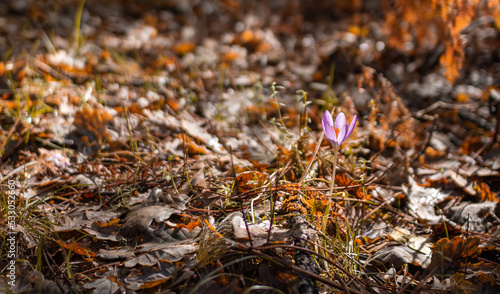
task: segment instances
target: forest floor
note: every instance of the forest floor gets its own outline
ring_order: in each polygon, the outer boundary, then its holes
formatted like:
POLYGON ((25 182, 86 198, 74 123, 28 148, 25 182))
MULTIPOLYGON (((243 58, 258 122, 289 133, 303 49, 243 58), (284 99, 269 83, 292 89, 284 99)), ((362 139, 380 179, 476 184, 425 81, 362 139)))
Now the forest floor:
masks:
POLYGON ((0 293, 15 293, 493 293, 500 293, 500 141, 500 6, 497 1, 450 1, 449 6, 432 1, 349 1, 250 1, 226 0, 198 1, 68 0, 7 0, 0 3, 0 194, 1 233, 0 262, 0 293), (354 132, 340 145, 338 156, 323 134, 322 119, 326 111, 345 114, 348 123, 357 115, 354 132), (332 173, 335 186, 330 195, 332 173))

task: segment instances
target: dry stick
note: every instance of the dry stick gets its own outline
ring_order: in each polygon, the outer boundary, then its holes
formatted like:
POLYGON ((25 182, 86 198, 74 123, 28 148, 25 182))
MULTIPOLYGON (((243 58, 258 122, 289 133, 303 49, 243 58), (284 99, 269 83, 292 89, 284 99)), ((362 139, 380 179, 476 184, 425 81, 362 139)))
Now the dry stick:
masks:
MULTIPOLYGON (((367 180, 364 184, 350 185, 351 184, 353 180, 352 180, 346 185, 342 187, 338 187, 337 189, 341 189, 345 190, 349 188, 350 189, 364 187, 374 182, 378 181, 382 178, 394 167, 395 163, 393 163, 379 176, 373 176, 367 180)), ((243 193, 244 196, 245 194, 249 197, 253 197, 252 196, 258 193, 256 188, 243 193)), ((310 190, 317 191, 321 191, 327 189, 331 189, 329 188, 315 188, 317 189, 312 189, 310 190)), ((284 189, 284 191, 294 191, 296 190, 290 189, 284 189)), ((332 197, 332 199, 336 199, 341 200, 345 198, 337 198, 332 197)), ((360 200, 350 200, 353 201, 362 201, 360 200)), ((397 187, 392 188, 396 190, 397 187)), ((288 163, 287 166, 285 167, 288 167, 288 163)))
MULTIPOLYGON (((405 282, 405 283, 400 289, 397 293, 398 294, 400 294, 405 293, 406 289, 412 284, 412 281, 408 281, 410 282, 405 282)), ((420 271, 417 271, 416 274, 409 278, 412 280, 416 282, 416 278, 419 274, 420 276, 420 271)), ((406 279, 408 276, 406 272, 403 278, 406 279)))
POLYGON ((374 182, 379 180, 383 178, 387 173, 390 169, 392 169, 395 164, 395 162, 393 162, 390 167, 386 169, 380 176, 376 177, 375 176, 368 180, 364 185, 359 185, 362 186, 363 186, 371 184, 371 182, 374 182))
MULTIPOLYGON (((268 232, 267 237, 267 243, 270 243, 270 239, 272 228, 272 227, 274 220, 275 210, 275 206, 276 202, 279 178, 281 177, 281 173, 277 174, 276 173, 275 187, 274 192, 270 191, 271 192, 270 194, 272 205, 271 214, 271 218, 268 232)), ((270 187, 270 189, 272 185, 271 183, 270 187)))
POLYGON ((395 136, 388 141, 387 142, 382 149, 373 156, 369 161, 373 162, 387 147, 391 142, 396 140, 402 133, 406 131, 406 128, 405 128, 395 136))
MULTIPOLYGON (((256 249, 262 250, 280 248, 285 248, 298 250, 306 252, 315 256, 333 265, 341 271, 352 279, 355 279, 356 277, 334 261, 310 249, 302 247, 291 245, 282 244, 279 244, 275 245, 260 246, 256 249)), ((309 242, 314 245, 320 246, 321 248, 321 245, 315 244, 309 241, 310 240, 300 239, 309 242)), ((360 280, 360 282, 366 285, 365 282, 364 282, 360 280)), ((323 246, 322 248, 326 250, 323 246)))
MULTIPOLYGON (((368 286, 368 284, 364 281, 358 278, 344 268, 333 260, 329 260, 325 257, 317 253, 313 254, 318 256, 322 259, 326 260, 332 264, 340 270, 350 278, 352 279, 356 279, 362 284, 366 286, 368 286)), ((304 239, 300 239, 312 245, 318 246, 320 248, 324 250, 328 253, 334 256, 333 252, 327 250, 327 249, 316 243, 314 243, 310 240, 304 239)), ((368 269, 360 263, 360 262, 353 259, 348 255, 345 256, 357 264, 362 269, 368 273, 368 269)), ((383 280, 376 276, 373 276, 373 279, 378 281, 379 283, 384 284, 386 283, 383 280)), ((301 250, 305 250, 310 251, 309 249, 297 247, 301 250)), ((378 285, 377 287, 386 289, 385 286, 378 285)), ((284 246, 294 246, 292 245, 281 245, 284 246)))
POLYGON ((123 261, 116 261, 118 262, 114 262, 106 264, 85 270, 81 272, 78 273, 81 275, 85 275, 88 273, 92 274, 92 272, 97 271, 100 269, 105 269, 110 267, 113 266, 123 265, 123 261))
MULTIPOLYGON (((283 148, 284 147, 280 146, 279 142, 276 141, 269 130, 261 120, 259 120, 259 122, 263 127, 266 131, 270 137, 270 138, 273 142, 278 148, 278 150, 282 150, 283 148)), ((267 149, 273 153, 275 155, 266 145, 264 145, 266 149, 267 149)), ((260 138, 258 136, 257 137, 260 141, 260 138)), ((262 141, 261 142, 262 144, 262 141)))
MULTIPOLYGON (((277 155, 268 147, 267 146, 258 135, 255 131, 256 130, 252 130, 252 131, 256 137, 260 142, 269 152, 275 156, 277 155)), ((262 124, 263 124, 260 120, 258 121, 262 124)), ((266 130, 268 131, 267 128, 266 130)))
POLYGON ((29 61, 33 61, 35 66, 39 68, 39 69, 56 78, 62 80, 67 81, 71 81, 71 77, 65 74, 63 74, 57 71, 53 68, 51 67, 47 64, 41 61, 36 58, 29 56, 29 61))
POLYGON ((420 293, 420 289, 426 285, 425 281, 429 278, 433 276, 434 274, 439 268, 438 266, 437 266, 430 270, 430 271, 428 275, 422 279, 420 283, 418 283, 411 293, 420 293))
POLYGON ((383 200, 378 206, 374 208, 360 220, 363 222, 366 221, 369 217, 375 213, 385 205, 388 203, 388 200, 383 200))
POLYGON ((343 288, 344 293, 350 294, 351 293, 347 285, 343 280, 344 279, 339 279, 338 278, 339 282, 343 288))
MULTIPOLYGON (((0 179, 0 183, 4 182, 5 180, 9 178, 15 174, 28 167, 31 166, 39 164, 39 161, 36 160, 36 161, 29 162, 18 167, 12 171, 4 177, 0 179)), ((19 144, 20 146, 20 143, 16 145, 16 149, 19 144)))
MULTIPOLYGON (((236 193, 239 194, 239 188, 238 181, 235 170, 233 161, 232 148, 233 147, 229 146, 230 157, 231 167, 234 175, 236 188, 236 193)), ((252 246, 253 248, 253 243, 251 234, 246 219, 244 209, 242 204, 241 207, 241 211, 245 225, 251 248, 252 246)))
POLYGON ((497 123, 495 127, 495 131, 491 142, 487 143, 480 148, 473 157, 471 158, 475 160, 481 154, 486 150, 490 150, 494 144, 496 144, 498 140, 500 133, 500 102, 497 102, 497 106, 496 119, 497 123))
POLYGON ((324 132, 322 132, 318 141, 315 148, 313 155, 306 168, 303 174, 300 179, 298 184, 301 185, 302 185, 304 179, 316 158, 317 154, 319 151, 320 146, 324 136, 324 132))
MULTIPOLYGON (((56 274, 50 265, 50 263, 48 259, 50 258, 50 259, 55 266, 56 264, 51 255, 47 252, 47 250, 43 241, 41 239, 41 243, 40 245, 42 249, 44 258, 50 270, 54 276, 54 277, 58 276, 56 274)), ((61 275, 66 281, 68 283, 71 285, 71 281, 69 279, 61 270, 57 265, 56 267, 61 275)), ((58 280, 56 279, 55 281, 59 289, 64 293, 65 290, 64 289, 58 280)))
MULTIPOLYGON (((187 159, 189 148, 189 142, 187 142, 189 138, 186 132, 181 127, 183 142, 183 146, 184 156, 183 165, 184 171, 186 175, 187 181, 191 190, 191 192, 195 193, 195 191, 191 182, 187 168, 187 164, 188 158, 187 159)), ((192 199, 197 196, 194 196, 190 199, 192 199)))
MULTIPOLYGON (((283 264, 283 262, 266 254, 245 245, 240 243, 236 243, 235 249, 255 255, 260 256, 266 259, 271 260, 277 263, 287 267, 301 274, 317 280, 317 281, 335 288, 339 290, 344 290, 344 288, 339 284, 332 281, 310 272, 302 269, 296 266, 289 264, 283 264)), ((356 294, 363 294, 363 293, 353 289, 350 289, 350 292, 356 294)))
MULTIPOLYGON (((19 115, 18 117, 12 126, 7 135, 6 138, 10 138, 17 127, 17 126, 19 123, 22 117, 22 115, 19 115)), ((7 144, 8 140, 7 140, 2 144, 7 144)))
POLYGON ((278 188, 279 179, 287 172, 291 162, 291 158, 281 172, 276 174, 275 188, 273 193, 271 188, 272 184, 269 185, 270 189, 270 195, 274 195, 272 197, 272 204, 271 217, 270 224, 267 237, 267 243, 269 243, 271 234, 272 227, 274 220, 276 203, 278 188))
POLYGON ((411 164, 413 164, 423 155, 424 155, 426 150, 430 145, 433 133, 434 132, 437 119, 437 116, 435 115, 433 120, 430 132, 425 145, 424 146, 417 156, 411 161, 411 164))
MULTIPOLYGON (((4 150, 7 151, 1 158, 2 161, 6 160, 8 157, 12 155, 25 140, 27 135, 25 134, 21 137, 19 138, 13 147, 14 148, 10 148, 10 150, 4 150)), ((4 179, 6 178, 8 177, 4 177, 4 179)), ((10 129, 13 130, 13 128, 10 129)), ((21 117, 20 115, 19 117, 21 117)), ((6 141, 7 143, 7 140, 6 141)))
POLYGON ((493 137, 492 145, 490 146, 493 146, 493 144, 497 143, 499 135, 500 135, 500 102, 497 102, 497 107, 496 105, 497 110, 497 114, 496 112, 497 118, 496 116, 497 123, 493 137))
MULTIPOLYGON (((403 266, 394 276, 394 279, 396 279, 395 277, 398 276, 398 277, 401 276, 401 273, 404 272, 402 279, 401 285, 399 290, 397 294, 401 294, 405 292, 406 288, 412 284, 412 281, 410 280, 416 281, 413 277, 409 277, 410 281, 408 281, 408 272, 403 266)), ((396 285, 398 284, 394 284, 394 288, 393 291, 397 290, 396 289, 396 285)), ((419 272, 415 273, 418 274, 419 274, 419 272)))

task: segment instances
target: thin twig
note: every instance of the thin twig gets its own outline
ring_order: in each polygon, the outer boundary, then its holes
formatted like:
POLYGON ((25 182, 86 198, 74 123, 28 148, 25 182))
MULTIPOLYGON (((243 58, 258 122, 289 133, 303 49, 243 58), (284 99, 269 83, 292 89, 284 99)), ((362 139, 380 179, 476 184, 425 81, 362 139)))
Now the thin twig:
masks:
POLYGON ((412 166, 423 154, 424 156, 425 152, 430 145, 430 144, 435 127, 437 119, 437 115, 435 115, 433 120, 432 123, 431 129, 427 138, 426 143, 419 153, 411 162, 412 166))
POLYGON ((369 161, 372 162, 388 147, 391 142, 396 140, 402 133, 406 131, 406 128, 405 128, 395 136, 388 141, 387 142, 381 150, 377 152, 374 156, 371 157, 369 161))
MULTIPOLYGON (((272 227, 274 221, 275 211, 276 202, 278 189, 279 179, 285 174, 288 169, 289 165, 290 166, 291 161, 290 159, 281 172, 276 174, 275 187, 274 192, 269 194, 272 196, 271 200, 272 206, 271 213, 271 217, 269 229, 268 231, 267 242, 268 244, 270 241, 270 239, 272 227)), ((271 187, 272 183, 270 186, 271 187)))
MULTIPOLYGON (((230 157, 231 167, 234 175, 234 179, 236 188, 236 193, 238 196, 239 192, 239 186, 238 181, 235 170, 233 160, 232 148, 233 147, 229 146, 230 157)), ((241 211, 243 220, 245 224, 245 226, 251 247, 253 247, 253 243, 252 238, 247 221, 246 222, 245 212, 242 204, 241 206, 241 211)))
POLYGON ((322 131, 321 134, 316 145, 313 155, 307 166, 302 175, 299 181, 299 185, 302 185, 303 181, 312 165, 319 151, 320 145, 321 147, 321 142, 322 142, 324 137, 324 133, 322 131))
MULTIPOLYGON (((332 287, 339 290, 345 290, 341 285, 330 280, 322 277, 318 275, 305 270, 291 264, 284 264, 279 260, 273 257, 263 253, 256 249, 252 248, 240 243, 236 243, 235 249, 241 251, 246 252, 250 254, 256 255, 275 262, 293 270, 298 273, 309 277, 314 279, 324 284, 332 287)), ((354 289, 349 289, 351 293, 356 294, 363 294, 359 291, 354 289)))
MULTIPOLYGON (((50 271, 51 271, 55 278, 57 276, 53 269, 53 267, 49 265, 51 264, 48 259, 49 259, 49 257, 53 264, 56 264, 51 255, 48 253, 44 243, 41 239, 40 241, 40 245, 42 249, 44 258, 50 271)), ((56 266, 61 275, 66 281, 67 283, 71 284, 71 282, 66 275, 62 272, 60 268, 56 266)), ((64 289, 58 280, 56 279, 55 281, 59 289, 64 293, 65 291, 64 289)))

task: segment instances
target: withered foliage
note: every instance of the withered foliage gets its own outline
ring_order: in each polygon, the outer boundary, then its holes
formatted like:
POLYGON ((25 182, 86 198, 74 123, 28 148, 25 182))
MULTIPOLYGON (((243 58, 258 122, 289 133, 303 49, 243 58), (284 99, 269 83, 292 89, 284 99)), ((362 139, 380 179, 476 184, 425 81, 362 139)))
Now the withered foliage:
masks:
POLYGON ((500 56, 500 5, 497 0, 395 1, 109 1, 6 1, 0 4, 0 166, 0 228, 2 239, 0 254, 0 293, 247 293, 256 291, 290 293, 437 293, 500 293, 500 164, 499 159, 500 93, 498 88, 500 56), (356 113, 359 122, 351 136, 340 147, 337 167, 332 167, 333 151, 322 135, 321 121, 324 111, 334 108, 334 115, 344 112, 349 122, 356 113), (337 168, 333 195, 329 194, 333 168, 337 168))

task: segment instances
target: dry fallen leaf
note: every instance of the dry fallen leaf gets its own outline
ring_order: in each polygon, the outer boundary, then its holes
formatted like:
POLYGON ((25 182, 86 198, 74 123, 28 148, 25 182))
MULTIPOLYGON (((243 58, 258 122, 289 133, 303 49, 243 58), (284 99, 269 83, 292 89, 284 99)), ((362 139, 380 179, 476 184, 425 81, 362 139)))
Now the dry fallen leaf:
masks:
POLYGON ((434 188, 429 188, 423 187, 417 184, 415 180, 411 177, 409 177, 409 187, 405 187, 404 191, 408 198, 407 205, 408 209, 411 214, 424 222, 431 224, 437 224, 443 222, 444 216, 437 215, 435 208, 435 205, 441 201, 445 200, 449 196, 434 188))

